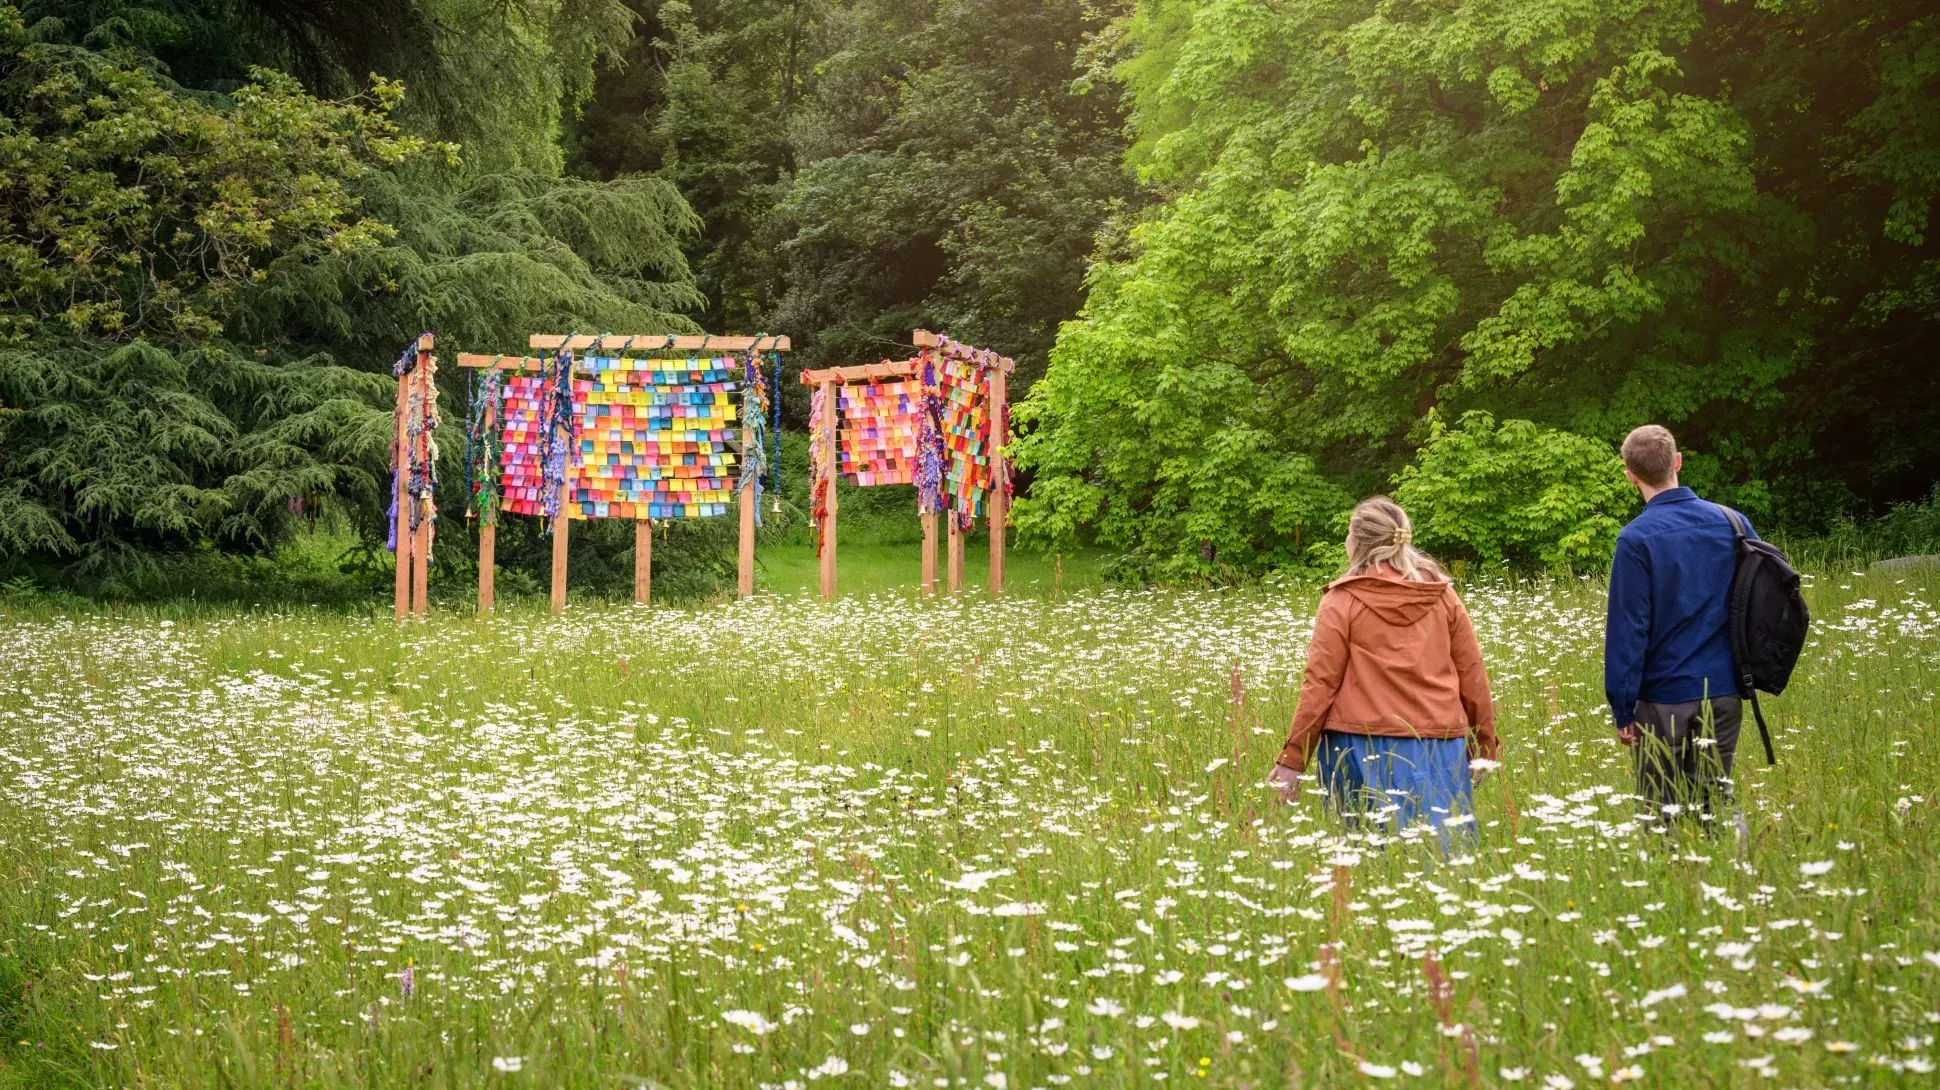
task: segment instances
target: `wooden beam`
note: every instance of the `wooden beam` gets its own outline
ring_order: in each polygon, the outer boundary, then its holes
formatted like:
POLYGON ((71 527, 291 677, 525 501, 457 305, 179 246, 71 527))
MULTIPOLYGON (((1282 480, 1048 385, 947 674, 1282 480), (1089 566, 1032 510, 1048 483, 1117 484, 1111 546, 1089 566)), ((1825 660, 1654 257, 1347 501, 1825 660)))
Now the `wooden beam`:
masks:
POLYGON ((874 364, 854 365, 802 371, 800 375, 801 383, 811 386, 832 382, 839 383, 863 381, 872 381, 883 378, 904 377, 916 374, 920 361, 913 359, 901 361, 884 361, 874 364))
POLYGON ((459 367, 470 369, 482 369, 489 368, 506 371, 539 371, 545 368, 547 362, 537 357, 466 353, 460 353, 457 358, 459 367))
POLYGON ((991 495, 987 505, 989 538, 989 590, 993 597, 1003 595, 1005 582, 1007 503, 1006 484, 1008 479, 1006 410, 1007 404, 1007 376, 1002 369, 992 369, 988 374, 987 418, 990 430, 991 468, 991 495))
MULTIPOLYGON (((953 357, 970 361, 994 363, 996 369, 1008 374, 1014 370, 1015 364, 1012 359, 990 352, 952 341, 950 349, 946 350, 953 357), (983 355, 986 351, 990 353, 986 359, 983 355)), ((919 348, 942 348, 943 338, 928 330, 918 329, 913 332, 912 341, 919 348)))
POLYGON ((822 420, 823 479, 827 482, 826 509, 822 530, 822 554, 820 558, 820 592, 825 600, 834 598, 837 591, 837 521, 839 470, 837 447, 837 421, 840 411, 838 391, 825 389, 825 407, 822 420))
POLYGON ((657 333, 628 335, 577 335, 535 334, 529 337, 528 346, 535 349, 552 350, 569 347, 576 351, 599 346, 616 354, 629 351, 718 351, 724 353, 735 353, 749 351, 791 351, 791 339, 786 336, 766 336, 680 335, 657 333))
POLYGON ((634 598, 635 604, 649 604, 651 599, 653 531, 651 521, 647 519, 636 520, 635 543, 635 577, 634 598))

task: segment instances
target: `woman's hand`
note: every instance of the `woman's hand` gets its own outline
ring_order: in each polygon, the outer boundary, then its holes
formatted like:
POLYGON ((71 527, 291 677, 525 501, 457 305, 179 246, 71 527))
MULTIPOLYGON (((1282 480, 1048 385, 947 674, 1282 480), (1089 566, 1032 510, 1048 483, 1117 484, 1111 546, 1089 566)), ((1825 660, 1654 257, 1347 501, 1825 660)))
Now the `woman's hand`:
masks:
POLYGON ((1276 763, 1267 779, 1277 790, 1283 803, 1292 804, 1298 800, 1300 788, 1300 773, 1276 763))

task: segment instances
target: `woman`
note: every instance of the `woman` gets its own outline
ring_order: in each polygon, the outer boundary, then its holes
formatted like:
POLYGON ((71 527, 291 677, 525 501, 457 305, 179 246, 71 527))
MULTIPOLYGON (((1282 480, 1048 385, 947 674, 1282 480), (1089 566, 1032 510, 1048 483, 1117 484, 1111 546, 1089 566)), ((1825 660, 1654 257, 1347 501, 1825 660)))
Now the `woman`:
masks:
POLYGON ((1343 812, 1403 828, 1424 820, 1439 830, 1447 820, 1471 814, 1471 755, 1494 761, 1498 751, 1488 679, 1468 614, 1437 563, 1413 547, 1409 516, 1392 500, 1379 496, 1363 501, 1352 514, 1346 543, 1348 567, 1343 577, 1327 586, 1320 603, 1292 730, 1270 778, 1287 802, 1297 798, 1301 773, 1315 764, 1335 806, 1343 812))

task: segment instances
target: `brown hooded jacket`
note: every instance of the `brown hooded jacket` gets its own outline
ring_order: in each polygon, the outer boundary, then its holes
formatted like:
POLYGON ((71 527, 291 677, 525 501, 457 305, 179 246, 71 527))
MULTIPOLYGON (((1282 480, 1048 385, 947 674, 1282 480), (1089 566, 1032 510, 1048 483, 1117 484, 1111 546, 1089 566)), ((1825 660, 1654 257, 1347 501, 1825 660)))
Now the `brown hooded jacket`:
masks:
POLYGON ((1488 679, 1469 616, 1450 583, 1406 581, 1384 568, 1377 573, 1343 578, 1328 585, 1319 606, 1295 716, 1278 764, 1302 772, 1322 730, 1391 737, 1468 738, 1470 755, 1495 759, 1498 748, 1488 679))

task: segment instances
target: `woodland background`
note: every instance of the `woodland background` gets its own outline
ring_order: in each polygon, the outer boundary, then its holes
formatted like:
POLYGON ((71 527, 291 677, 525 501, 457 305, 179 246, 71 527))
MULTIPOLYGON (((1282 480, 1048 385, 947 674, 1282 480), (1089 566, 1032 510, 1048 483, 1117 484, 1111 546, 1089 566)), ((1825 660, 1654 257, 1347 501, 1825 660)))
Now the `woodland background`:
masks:
MULTIPOLYGON (((1415 511, 1429 547, 1468 561, 1594 570, 1635 503, 1615 467, 1614 441, 1640 421, 1670 423, 1689 451, 1687 480, 1783 535, 1907 552, 1940 542, 1940 230, 1940 5, 1879 0, 1582 0, 1185 2, 1181 0, 18 0, 0 3, 0 573, 6 584, 113 596, 208 591, 230 577, 300 584, 289 546, 319 522, 342 528, 330 586, 367 594, 382 573, 392 359, 419 330, 435 330, 442 351, 520 351, 531 331, 787 333, 796 341, 783 386, 788 427, 804 424, 796 369, 899 355, 920 325, 1018 358, 1019 532, 1027 544, 1105 546, 1123 577, 1240 579, 1336 564, 1341 515, 1361 494, 1391 490, 1415 511)), ((700 523, 667 533, 655 553, 660 594, 705 595, 732 569, 726 527, 700 523)), ((459 468, 464 384, 447 368, 439 567, 472 565, 459 468)), ((621 585, 630 534, 603 526, 576 545, 575 577, 621 585)), ((536 527, 508 518, 499 541, 510 584, 541 563, 536 527)), ((785 445, 784 500, 798 509, 804 476, 798 436, 785 445)), ((876 511, 909 499, 877 489, 876 511)))

